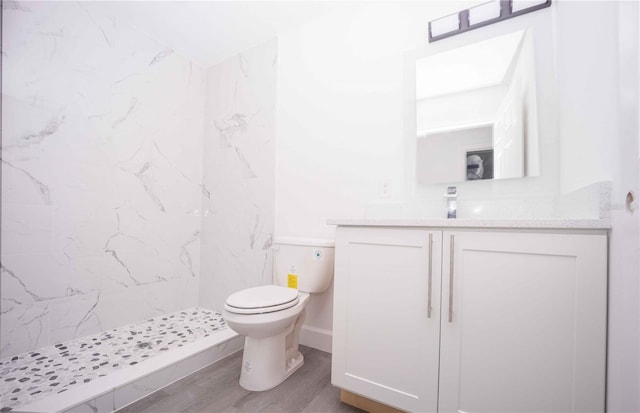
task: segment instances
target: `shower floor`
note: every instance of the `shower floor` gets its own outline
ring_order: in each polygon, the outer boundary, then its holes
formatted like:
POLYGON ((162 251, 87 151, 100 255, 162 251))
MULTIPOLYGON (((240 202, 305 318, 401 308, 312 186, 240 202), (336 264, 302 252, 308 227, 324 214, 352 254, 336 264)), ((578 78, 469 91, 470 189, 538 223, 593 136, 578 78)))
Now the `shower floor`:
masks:
MULTIPOLYGON (((200 340, 208 340, 217 335, 222 335, 223 341, 234 336, 219 313, 198 308, 193 308, 162 316, 85 337, 46 347, 0 360, 0 412, 18 411, 20 406, 30 405, 36 401, 71 391, 76 388, 93 384, 96 390, 103 387, 108 390, 117 388, 118 384, 110 383, 105 386, 95 386, 99 381, 106 385, 109 378, 119 371, 135 368, 140 377, 167 366, 156 366, 158 359, 166 362, 167 358, 158 356, 181 353, 181 357, 185 355, 184 351, 176 351, 200 340)), ((68 401, 72 405, 84 400, 68 401)))

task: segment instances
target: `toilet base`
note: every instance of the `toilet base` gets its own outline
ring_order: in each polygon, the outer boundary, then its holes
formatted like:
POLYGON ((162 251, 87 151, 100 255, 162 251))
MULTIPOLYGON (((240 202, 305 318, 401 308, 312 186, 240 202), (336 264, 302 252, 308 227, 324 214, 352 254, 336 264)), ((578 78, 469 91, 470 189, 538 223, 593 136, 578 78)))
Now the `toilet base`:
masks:
POLYGON ((287 373, 286 377, 288 377, 300 368, 304 363, 304 358, 302 354, 298 352, 297 356, 291 359, 287 362, 287 373))
POLYGON ((285 347, 286 336, 282 335, 280 336, 261 339, 256 339, 246 336, 239 384, 244 388, 251 391, 263 391, 271 389, 279 385, 304 364, 304 357, 299 351, 292 357, 285 361, 286 354, 285 347))
POLYGON ((307 312, 303 309, 293 323, 283 332, 274 336, 263 338, 258 338, 246 336, 239 384, 244 388, 251 391, 263 391, 271 389, 279 385, 302 366, 305 360, 299 349, 299 335, 307 312))

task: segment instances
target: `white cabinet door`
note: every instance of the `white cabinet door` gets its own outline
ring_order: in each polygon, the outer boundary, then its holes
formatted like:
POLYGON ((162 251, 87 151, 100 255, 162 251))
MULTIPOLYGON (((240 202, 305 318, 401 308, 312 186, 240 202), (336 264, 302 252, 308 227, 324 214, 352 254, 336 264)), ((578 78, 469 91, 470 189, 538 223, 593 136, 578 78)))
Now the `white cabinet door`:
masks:
POLYGON ((441 232, 424 229, 384 229, 349 227, 338 227, 336 237, 332 382, 339 387, 400 409, 419 412, 435 412, 437 408, 440 312, 441 232))
POLYGON ((443 233, 443 249, 439 412, 537 412, 604 412, 606 328, 606 250, 606 235, 452 231, 443 233))

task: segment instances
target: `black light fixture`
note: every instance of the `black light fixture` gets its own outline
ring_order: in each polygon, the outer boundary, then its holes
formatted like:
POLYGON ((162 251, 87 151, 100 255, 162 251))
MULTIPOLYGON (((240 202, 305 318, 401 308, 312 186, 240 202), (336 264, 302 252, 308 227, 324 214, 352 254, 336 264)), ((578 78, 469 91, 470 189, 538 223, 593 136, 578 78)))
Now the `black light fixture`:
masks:
POLYGON ((552 0, 494 0, 429 22, 429 42, 433 42, 511 18, 545 8, 550 6, 552 0))

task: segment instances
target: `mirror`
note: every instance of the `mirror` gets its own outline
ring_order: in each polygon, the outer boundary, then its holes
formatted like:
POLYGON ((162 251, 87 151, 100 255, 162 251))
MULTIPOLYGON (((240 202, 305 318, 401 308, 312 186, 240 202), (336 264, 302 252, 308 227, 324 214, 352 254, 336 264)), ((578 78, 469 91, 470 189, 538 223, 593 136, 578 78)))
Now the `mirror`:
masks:
POLYGON ((417 183, 425 185, 440 183, 453 183, 472 180, 501 179, 539 175, 539 163, 538 111, 533 30, 520 30, 514 32, 425 57, 416 60, 416 115, 417 137, 415 170, 417 183))

